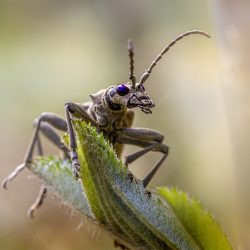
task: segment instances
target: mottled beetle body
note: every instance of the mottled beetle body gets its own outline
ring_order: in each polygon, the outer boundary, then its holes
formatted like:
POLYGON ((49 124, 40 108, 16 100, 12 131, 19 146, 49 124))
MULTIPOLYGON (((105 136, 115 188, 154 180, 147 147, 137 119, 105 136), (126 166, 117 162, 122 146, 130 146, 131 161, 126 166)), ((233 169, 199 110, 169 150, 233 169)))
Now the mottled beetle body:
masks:
MULTIPOLYGON (((64 152, 65 157, 71 158, 72 162, 72 171, 78 179, 80 166, 77 153, 77 147, 74 128, 72 122, 76 118, 92 124, 100 132, 112 143, 117 154, 120 158, 123 145, 126 144, 134 145, 143 148, 125 157, 125 165, 129 164, 150 151, 161 152, 162 156, 142 181, 145 188, 169 153, 168 152, 168 146, 163 143, 164 137, 162 134, 154 130, 146 128, 132 128, 134 113, 133 109, 137 107, 146 114, 150 114, 154 104, 145 91, 144 82, 147 80, 156 64, 169 49, 178 41, 185 37, 193 34, 197 34, 209 37, 208 34, 202 31, 193 30, 182 34, 175 39, 164 48, 141 77, 137 83, 134 73, 134 48, 131 39, 128 44, 129 59, 129 76, 130 82, 109 87, 99 91, 95 94, 90 94, 91 102, 79 104, 69 102, 65 104, 65 108, 66 120, 58 115, 51 113, 42 113, 35 121, 35 130, 23 162, 8 176, 3 180, 3 187, 6 188, 8 183, 21 171, 27 166, 32 163, 35 146, 37 146, 39 156, 43 154, 42 146, 40 140, 40 132, 44 135, 62 151, 64 152), (60 138, 55 131, 55 129, 69 133, 69 148, 62 144, 60 138)), ((41 206, 43 200, 46 194, 46 187, 42 185, 38 196, 35 202, 27 213, 32 217, 34 210, 41 206)), ((127 178, 133 178, 132 174, 127 178)))
POLYGON ((134 111, 131 109, 138 106, 146 113, 151 113, 150 107, 151 109, 154 105, 152 101, 148 96, 145 91, 144 87, 142 85, 138 85, 134 87, 128 83, 125 84, 121 84, 117 86, 112 86, 107 89, 100 90, 95 94, 90 95, 92 102, 87 103, 83 104, 84 109, 86 110, 90 118, 96 123, 95 125, 99 131, 104 133, 104 134, 110 141, 112 143, 117 154, 119 157, 121 154, 122 145, 114 140, 117 132, 125 128, 131 128, 134 118, 134 111))

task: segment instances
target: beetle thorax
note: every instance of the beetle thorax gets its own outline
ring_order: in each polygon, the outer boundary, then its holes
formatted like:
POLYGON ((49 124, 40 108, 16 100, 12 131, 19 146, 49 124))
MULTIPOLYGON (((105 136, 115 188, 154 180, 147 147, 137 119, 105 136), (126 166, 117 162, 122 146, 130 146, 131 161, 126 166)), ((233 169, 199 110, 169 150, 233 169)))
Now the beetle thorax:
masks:
POLYGON ((122 106, 114 105, 116 104, 110 102, 108 94, 109 89, 105 89, 101 90, 95 94, 90 95, 92 102, 90 109, 91 114, 96 121, 98 125, 99 129, 109 132, 110 132, 114 131, 123 127, 125 127, 126 122, 124 121, 127 110, 127 106, 122 106))

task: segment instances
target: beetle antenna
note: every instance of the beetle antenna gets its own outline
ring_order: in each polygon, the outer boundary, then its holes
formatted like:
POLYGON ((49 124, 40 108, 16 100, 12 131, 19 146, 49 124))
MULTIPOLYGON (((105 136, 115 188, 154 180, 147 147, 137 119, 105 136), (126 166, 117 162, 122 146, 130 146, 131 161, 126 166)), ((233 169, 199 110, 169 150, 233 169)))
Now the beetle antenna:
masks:
POLYGON ((134 74, 134 45, 133 40, 129 39, 128 42, 128 47, 129 63, 129 78, 132 84, 132 87, 135 88, 136 80, 136 78, 134 74))
POLYGON ((197 30, 191 30, 193 31, 188 31, 180 35, 168 44, 156 58, 151 64, 150 66, 141 77, 139 83, 141 85, 147 80, 151 73, 153 68, 157 65, 158 62, 167 51, 178 41, 182 39, 187 36, 197 34, 202 35, 206 37, 211 38, 211 36, 205 32, 197 30))

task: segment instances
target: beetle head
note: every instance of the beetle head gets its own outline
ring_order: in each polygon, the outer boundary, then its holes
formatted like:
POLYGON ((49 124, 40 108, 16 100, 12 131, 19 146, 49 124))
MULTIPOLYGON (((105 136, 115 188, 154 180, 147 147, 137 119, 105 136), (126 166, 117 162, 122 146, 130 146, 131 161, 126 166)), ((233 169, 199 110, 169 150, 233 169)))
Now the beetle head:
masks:
POLYGON ((125 84, 121 84, 117 86, 113 86, 108 89, 107 94, 107 100, 112 110, 120 110, 126 108, 126 107, 131 108, 140 107, 143 112, 147 114, 152 113, 151 108, 154 107, 153 101, 150 98, 145 91, 144 85, 140 84, 136 84, 134 87, 132 84, 126 83, 125 84))

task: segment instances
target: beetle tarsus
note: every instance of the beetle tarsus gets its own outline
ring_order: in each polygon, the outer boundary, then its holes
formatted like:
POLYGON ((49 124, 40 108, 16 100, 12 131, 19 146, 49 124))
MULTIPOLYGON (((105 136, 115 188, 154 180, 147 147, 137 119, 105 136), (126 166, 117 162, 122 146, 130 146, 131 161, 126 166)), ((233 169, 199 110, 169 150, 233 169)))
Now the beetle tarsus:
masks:
POLYGON ((128 170, 126 178, 131 182, 129 183, 132 183, 134 178, 133 174, 129 171, 128 170))
POLYGON ((43 185, 42 185, 39 191, 39 193, 35 201, 29 209, 27 213, 27 216, 32 219, 33 217, 34 219, 34 211, 38 209, 38 208, 42 206, 43 202, 46 197, 47 192, 47 188, 43 185))
POLYGON ((76 179, 80 178, 80 165, 78 160, 76 159, 73 161, 72 162, 73 173, 76 179))
POLYGON ((19 165, 18 165, 15 170, 8 175, 2 182, 2 186, 4 189, 8 189, 7 188, 8 183, 14 179, 27 165, 28 164, 23 163, 19 165))

